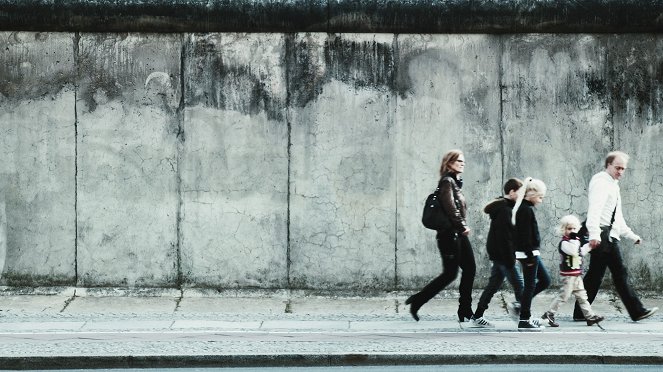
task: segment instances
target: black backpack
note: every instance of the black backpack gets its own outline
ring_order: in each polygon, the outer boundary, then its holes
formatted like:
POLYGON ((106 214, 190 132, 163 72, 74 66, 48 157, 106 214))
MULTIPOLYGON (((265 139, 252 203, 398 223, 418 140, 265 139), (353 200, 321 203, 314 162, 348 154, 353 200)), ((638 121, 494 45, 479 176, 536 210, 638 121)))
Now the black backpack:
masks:
MULTIPOLYGON (((425 227, 432 230, 441 231, 449 230, 453 226, 450 218, 444 211, 439 200, 439 184, 435 191, 426 198, 422 216, 422 222, 425 227)), ((457 206, 458 204, 454 194, 454 200, 457 206)))

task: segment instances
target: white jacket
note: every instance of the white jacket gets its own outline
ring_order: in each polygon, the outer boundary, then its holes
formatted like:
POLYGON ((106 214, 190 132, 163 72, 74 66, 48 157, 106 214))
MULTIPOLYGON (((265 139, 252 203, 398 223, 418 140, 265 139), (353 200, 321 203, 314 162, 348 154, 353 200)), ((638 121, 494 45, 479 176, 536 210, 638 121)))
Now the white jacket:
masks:
POLYGON ((622 206, 618 181, 614 179, 605 170, 594 175, 589 183, 588 192, 588 208, 586 225, 588 230, 590 240, 601 240, 600 235, 601 231, 599 226, 609 226, 613 212, 616 205, 615 219, 612 225, 610 236, 618 240, 623 236, 635 241, 640 240, 640 237, 633 232, 627 225, 624 219, 622 211, 622 206))

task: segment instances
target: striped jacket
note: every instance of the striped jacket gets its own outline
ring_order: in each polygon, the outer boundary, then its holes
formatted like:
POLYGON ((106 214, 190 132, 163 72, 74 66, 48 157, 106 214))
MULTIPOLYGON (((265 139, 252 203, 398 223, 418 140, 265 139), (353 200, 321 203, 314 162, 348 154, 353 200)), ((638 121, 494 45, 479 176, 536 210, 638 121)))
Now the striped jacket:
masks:
POLYGON ((589 246, 587 243, 581 247, 579 238, 575 235, 571 237, 567 236, 563 237, 558 246, 558 250, 560 254, 560 276, 578 276, 582 275, 583 269, 583 258, 589 250, 589 246))

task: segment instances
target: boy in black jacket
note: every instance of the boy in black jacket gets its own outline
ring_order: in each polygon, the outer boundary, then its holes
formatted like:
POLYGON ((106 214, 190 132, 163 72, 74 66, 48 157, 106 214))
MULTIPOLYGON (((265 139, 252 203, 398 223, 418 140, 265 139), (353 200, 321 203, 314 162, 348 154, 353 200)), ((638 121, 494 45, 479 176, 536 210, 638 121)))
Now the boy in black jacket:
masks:
POLYGON ((510 221, 514 204, 517 197, 517 190, 523 185, 522 181, 516 178, 511 178, 504 184, 504 196, 496 199, 485 206, 484 212, 490 216, 491 220, 486 246, 489 257, 492 263, 491 273, 488 284, 481 295, 475 312, 471 320, 474 327, 493 328, 494 324, 484 318, 483 315, 495 293, 501 288, 505 278, 509 281, 515 292, 516 302, 511 305, 515 311, 519 311, 519 303, 523 288, 523 278, 517 268, 516 263, 513 235, 514 228, 510 221))

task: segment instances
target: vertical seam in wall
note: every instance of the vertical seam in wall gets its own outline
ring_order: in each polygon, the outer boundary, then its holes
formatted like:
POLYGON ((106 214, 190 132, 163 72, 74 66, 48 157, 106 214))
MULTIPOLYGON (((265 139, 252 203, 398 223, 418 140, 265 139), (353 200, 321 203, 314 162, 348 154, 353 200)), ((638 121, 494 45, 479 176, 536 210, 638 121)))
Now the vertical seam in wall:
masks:
MULTIPOLYGON (((395 197, 394 201, 395 207, 394 236, 394 279, 393 286, 394 290, 398 290, 398 284, 399 280, 398 273, 398 215, 398 184, 398 156, 399 152, 395 150, 394 163, 395 197)), ((397 79, 398 75, 400 57, 398 43, 398 34, 394 34, 392 45, 394 60, 393 74, 392 79, 397 79)), ((394 110, 394 116, 392 119, 392 123, 394 127, 395 140, 398 138, 397 128, 398 129, 397 123, 398 117, 398 93, 393 94, 394 110)), ((396 312, 398 312, 398 307, 396 307, 396 312)))
POLYGON ((176 150, 176 174, 178 201, 176 216, 176 266, 177 272, 176 287, 181 290, 183 285, 183 277, 181 259, 181 248, 182 244, 181 231, 181 223, 183 202, 182 189, 181 164, 181 159, 183 143, 185 139, 183 131, 183 125, 185 102, 185 83, 184 78, 186 38, 186 33, 180 35, 181 46, 180 49, 180 100, 176 115, 178 124, 176 139, 177 143, 176 150))
POLYGON ((290 209, 291 205, 291 162, 292 160, 291 155, 292 139, 291 134, 292 130, 291 119, 291 113, 290 109, 291 105, 290 75, 289 71, 290 65, 287 61, 290 61, 295 34, 284 34, 286 46, 285 51, 285 71, 286 91, 285 114, 287 129, 287 164, 286 213, 286 284, 288 289, 291 289, 291 228, 290 224, 291 220, 291 213, 290 209))
POLYGON ((504 35, 498 35, 499 40, 498 45, 499 45, 498 68, 499 101, 499 133, 500 143, 501 165, 501 181, 500 185, 503 185, 505 182, 506 162, 504 130, 503 103, 503 92, 505 88, 503 78, 504 71, 503 70, 504 67, 502 62, 504 54, 504 35))
POLYGON ((291 217, 291 210, 290 212, 291 202, 291 148, 292 144, 291 139, 291 124, 288 105, 286 106, 287 134, 287 157, 288 161, 287 170, 287 186, 286 201, 287 205, 286 226, 286 236, 287 240, 286 245, 286 261, 287 283, 288 288, 291 288, 291 278, 290 274, 291 270, 291 231, 290 227, 291 217))
POLYGON ((330 17, 331 19, 331 3, 330 5, 331 0, 328 0, 327 3, 327 33, 329 34, 331 30, 330 17))
POLYGON ((76 73, 74 79, 74 285, 78 285, 78 109, 77 105, 78 93, 78 84, 80 72, 79 67, 79 53, 80 33, 75 31, 74 38, 73 49, 74 55, 74 63, 76 73))

